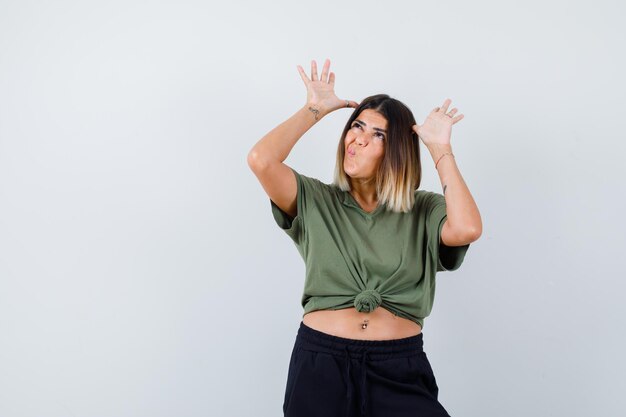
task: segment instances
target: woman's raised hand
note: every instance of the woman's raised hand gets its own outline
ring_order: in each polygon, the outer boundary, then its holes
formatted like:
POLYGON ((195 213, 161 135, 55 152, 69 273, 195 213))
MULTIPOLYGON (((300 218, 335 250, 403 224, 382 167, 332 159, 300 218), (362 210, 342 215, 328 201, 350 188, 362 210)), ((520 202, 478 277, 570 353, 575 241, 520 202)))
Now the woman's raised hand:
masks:
POLYGON ((330 60, 326 58, 321 76, 318 80, 317 65, 315 60, 311 60, 311 78, 308 77, 303 68, 299 65, 297 67, 301 77, 307 89, 307 105, 315 108, 323 116, 337 109, 348 107, 356 108, 358 103, 351 100, 339 99, 334 92, 335 75, 332 71, 329 74, 330 60))
POLYGON ((464 116, 463 114, 455 115, 459 109, 454 108, 448 112, 448 108, 451 102, 451 99, 446 99, 441 107, 434 108, 428 116, 422 125, 416 124, 411 127, 426 146, 433 144, 450 144, 452 125, 460 121, 464 116))

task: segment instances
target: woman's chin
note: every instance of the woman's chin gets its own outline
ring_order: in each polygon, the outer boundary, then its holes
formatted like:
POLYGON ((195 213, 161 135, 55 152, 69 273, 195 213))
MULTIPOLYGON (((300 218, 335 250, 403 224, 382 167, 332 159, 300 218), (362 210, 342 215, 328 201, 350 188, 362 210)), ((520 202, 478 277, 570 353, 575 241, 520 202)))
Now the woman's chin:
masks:
POLYGON ((356 171, 349 166, 349 164, 344 164, 344 165, 343 169, 345 174, 350 177, 351 177, 356 174, 356 171))

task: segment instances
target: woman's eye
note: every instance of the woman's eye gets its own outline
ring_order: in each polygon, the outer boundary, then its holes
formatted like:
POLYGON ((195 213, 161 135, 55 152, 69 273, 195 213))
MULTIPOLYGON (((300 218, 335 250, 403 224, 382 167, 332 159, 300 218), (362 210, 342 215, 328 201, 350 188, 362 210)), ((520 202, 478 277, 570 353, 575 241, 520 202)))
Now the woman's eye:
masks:
MULTIPOLYGON (((383 140, 385 137, 385 135, 381 132, 376 132, 375 135, 377 138, 383 140)), ((352 126, 352 128, 360 128, 361 130, 362 126, 357 122, 355 122, 352 126)))

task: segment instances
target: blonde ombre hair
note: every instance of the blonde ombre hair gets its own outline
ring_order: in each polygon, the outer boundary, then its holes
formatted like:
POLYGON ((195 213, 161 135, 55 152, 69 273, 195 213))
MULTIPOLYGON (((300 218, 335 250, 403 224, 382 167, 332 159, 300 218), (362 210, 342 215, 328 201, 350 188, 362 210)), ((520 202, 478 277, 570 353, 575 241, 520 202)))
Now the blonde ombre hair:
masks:
POLYGON ((415 201, 415 192, 421 183, 421 166, 419 140, 412 128, 416 123, 414 116, 408 107, 398 100, 393 98, 386 94, 377 94, 364 99, 353 112, 345 126, 338 145, 333 184, 343 191, 351 191, 350 179, 343 169, 345 153, 345 138, 353 122, 364 109, 371 109, 379 113, 387 119, 387 132, 384 144, 384 154, 377 171, 376 178, 376 190, 379 204, 385 204, 388 211, 401 212, 409 212, 413 208, 415 201))

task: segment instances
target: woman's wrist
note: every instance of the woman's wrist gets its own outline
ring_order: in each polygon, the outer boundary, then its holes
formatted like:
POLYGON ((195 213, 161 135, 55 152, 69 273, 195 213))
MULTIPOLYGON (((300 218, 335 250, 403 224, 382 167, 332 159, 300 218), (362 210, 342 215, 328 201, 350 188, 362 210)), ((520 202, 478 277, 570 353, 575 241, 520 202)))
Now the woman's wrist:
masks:
POLYGON ((431 144, 427 146, 427 147, 435 164, 444 156, 447 154, 453 154, 452 148, 450 144, 431 144))
POLYGON ((316 121, 320 120, 321 119, 330 112, 325 108, 317 103, 307 102, 304 107, 306 108, 308 112, 312 114, 316 121))

